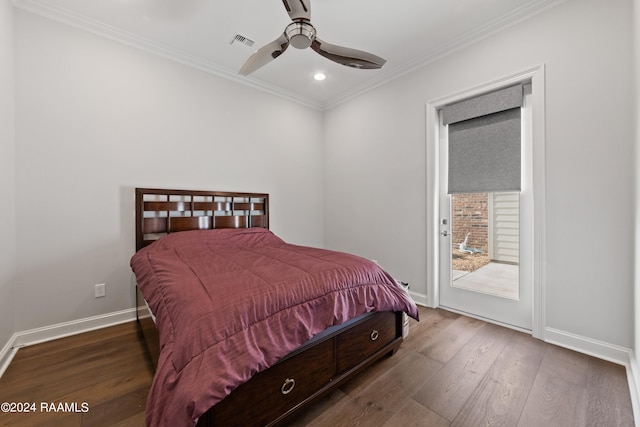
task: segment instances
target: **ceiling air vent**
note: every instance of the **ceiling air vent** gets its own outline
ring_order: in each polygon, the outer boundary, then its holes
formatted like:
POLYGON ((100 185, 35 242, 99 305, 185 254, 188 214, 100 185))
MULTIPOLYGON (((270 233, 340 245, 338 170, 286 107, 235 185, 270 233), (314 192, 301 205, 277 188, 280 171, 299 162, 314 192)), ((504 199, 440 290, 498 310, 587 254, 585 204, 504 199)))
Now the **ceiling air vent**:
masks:
POLYGON ((249 47, 253 47, 254 41, 240 34, 236 34, 232 40, 231 44, 237 43, 235 42, 241 43, 249 47))

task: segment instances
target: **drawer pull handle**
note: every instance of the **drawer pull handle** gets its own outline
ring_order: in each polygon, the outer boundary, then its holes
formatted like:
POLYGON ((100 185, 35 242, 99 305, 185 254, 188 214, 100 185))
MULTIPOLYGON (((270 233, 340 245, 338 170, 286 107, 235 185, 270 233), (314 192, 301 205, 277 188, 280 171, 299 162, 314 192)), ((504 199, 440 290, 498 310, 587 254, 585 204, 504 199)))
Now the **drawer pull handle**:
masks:
POLYGON ((377 330, 373 330, 370 335, 371 342, 372 341, 376 341, 379 337, 379 332, 377 330))
POLYGON ((295 381, 293 378, 289 378, 284 381, 284 382, 281 388, 281 392, 284 396, 288 394, 294 389, 295 385, 295 381))

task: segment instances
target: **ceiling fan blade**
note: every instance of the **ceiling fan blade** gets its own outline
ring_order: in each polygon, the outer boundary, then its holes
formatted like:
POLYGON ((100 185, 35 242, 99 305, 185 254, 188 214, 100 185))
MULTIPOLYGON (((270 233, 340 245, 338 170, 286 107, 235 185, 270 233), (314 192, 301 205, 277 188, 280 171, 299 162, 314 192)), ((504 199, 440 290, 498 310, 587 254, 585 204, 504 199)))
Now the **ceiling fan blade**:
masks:
POLYGON ((321 55, 333 61, 349 67, 364 69, 380 69, 386 62, 386 60, 376 55, 366 52, 354 49, 333 45, 322 41, 316 37, 312 43, 311 48, 321 55))
POLYGON ((306 21, 310 21, 310 12, 311 14, 310 5, 310 0, 282 0, 285 8, 289 15, 292 20, 301 19, 306 21))
POLYGON ((242 75, 247 75, 262 67, 282 54, 286 50, 289 45, 289 40, 284 32, 279 38, 261 48, 255 52, 249 57, 238 73, 242 75))

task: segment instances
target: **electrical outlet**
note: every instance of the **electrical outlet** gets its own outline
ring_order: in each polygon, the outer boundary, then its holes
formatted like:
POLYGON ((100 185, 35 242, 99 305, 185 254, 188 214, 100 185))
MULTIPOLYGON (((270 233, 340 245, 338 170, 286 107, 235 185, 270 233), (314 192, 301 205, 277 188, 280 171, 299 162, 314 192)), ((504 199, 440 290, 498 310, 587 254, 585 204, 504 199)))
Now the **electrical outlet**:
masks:
POLYGON ((102 283, 104 284, 96 284, 94 288, 95 296, 95 298, 104 297, 105 297, 106 293, 106 284, 102 283))

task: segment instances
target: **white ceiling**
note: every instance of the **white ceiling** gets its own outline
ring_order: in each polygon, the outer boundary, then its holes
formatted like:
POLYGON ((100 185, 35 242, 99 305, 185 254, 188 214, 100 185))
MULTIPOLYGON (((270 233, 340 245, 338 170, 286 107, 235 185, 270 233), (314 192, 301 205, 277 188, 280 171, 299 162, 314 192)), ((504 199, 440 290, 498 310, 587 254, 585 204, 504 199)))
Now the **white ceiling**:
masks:
POLYGON ((461 47, 562 1, 558 0, 394 0, 385 2, 378 0, 311 0, 311 22, 324 42, 371 52, 388 60, 380 70, 359 70, 333 63, 310 49, 300 50, 291 47, 282 55, 247 77, 236 74, 244 62, 257 49, 279 37, 290 20, 281 0, 13 0, 15 6, 161 55, 229 79, 276 93, 281 96, 321 109, 331 106, 404 73, 452 50, 461 47), (253 47, 231 42, 238 33, 254 41, 253 47), (328 75, 324 82, 316 82, 311 78, 318 70, 328 75))

